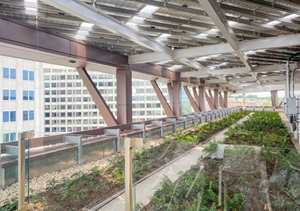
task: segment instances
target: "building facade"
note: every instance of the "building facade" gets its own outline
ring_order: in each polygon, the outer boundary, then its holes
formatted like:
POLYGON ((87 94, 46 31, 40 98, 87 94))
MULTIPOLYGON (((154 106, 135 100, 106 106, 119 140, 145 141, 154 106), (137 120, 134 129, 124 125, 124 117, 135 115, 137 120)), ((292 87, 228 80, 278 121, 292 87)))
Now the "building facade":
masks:
MULTIPOLYGON (((45 135, 54 135, 60 133, 73 132, 93 129, 106 126, 106 125, 98 109, 94 103, 76 70, 77 69, 44 64, 44 71, 45 103, 45 135)), ((149 81, 133 79, 132 84, 133 122, 136 122, 144 120, 163 117, 165 114, 155 93, 149 81)), ((91 78, 114 115, 116 116, 117 111, 116 92, 116 75, 89 71, 91 78)), ((165 84, 159 83, 161 89, 167 98, 167 85, 165 84)))
POLYGON ((8 142, 17 140, 17 133, 25 131, 34 131, 39 136, 44 134, 44 91, 43 74, 41 63, 19 59, 0 56, 0 81, 1 79, 0 88, 0 97, 1 101, 0 106, 0 116, 1 122, 0 137, 0 142, 8 142))

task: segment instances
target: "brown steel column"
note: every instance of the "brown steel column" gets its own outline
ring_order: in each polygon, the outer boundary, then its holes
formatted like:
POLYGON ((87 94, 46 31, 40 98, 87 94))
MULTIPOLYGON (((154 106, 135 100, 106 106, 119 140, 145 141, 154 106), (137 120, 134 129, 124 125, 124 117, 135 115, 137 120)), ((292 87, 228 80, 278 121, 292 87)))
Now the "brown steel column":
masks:
POLYGON ((117 119, 119 124, 124 124, 131 123, 132 121, 132 71, 128 69, 117 69, 116 73, 117 85, 117 90, 116 88, 117 94, 117 119))
POLYGON ((187 86, 183 86, 185 92, 194 111, 195 112, 200 112, 200 110, 197 105, 187 86))
POLYGON ((222 109, 225 108, 223 97, 220 91, 219 94, 219 104, 222 109))
POLYGON ((205 100, 205 88, 204 86, 200 86, 198 87, 199 93, 199 106, 201 111, 206 111, 205 100))
MULTIPOLYGON (((165 112, 168 117, 171 117, 175 116, 171 108, 161 91, 157 84, 158 83, 154 80, 150 81, 154 90, 155 91, 158 98, 165 112)), ((170 100, 171 102, 171 99, 170 100)))
POLYGON ((214 105, 216 109, 219 109, 219 90, 218 89, 214 89, 214 105))
POLYGON ((181 82, 177 81, 173 81, 171 85, 171 83, 168 83, 168 89, 170 101, 170 105, 173 111, 174 115, 181 115, 182 108, 181 107, 181 82))
POLYGON ((85 68, 77 68, 77 70, 82 80, 89 92, 98 109, 102 116, 107 126, 114 126, 118 124, 117 121, 107 105, 105 101, 95 85, 94 84, 91 78, 87 72, 85 68))
POLYGON ((278 107, 278 91, 277 90, 273 90, 272 92, 271 90, 271 97, 272 107, 278 107))
POLYGON ((224 104, 225 108, 228 108, 228 91, 224 91, 224 104))
POLYGON ((211 99, 207 93, 208 92, 205 92, 205 96, 207 101, 210 108, 210 110, 211 110, 215 109, 213 101, 211 99))

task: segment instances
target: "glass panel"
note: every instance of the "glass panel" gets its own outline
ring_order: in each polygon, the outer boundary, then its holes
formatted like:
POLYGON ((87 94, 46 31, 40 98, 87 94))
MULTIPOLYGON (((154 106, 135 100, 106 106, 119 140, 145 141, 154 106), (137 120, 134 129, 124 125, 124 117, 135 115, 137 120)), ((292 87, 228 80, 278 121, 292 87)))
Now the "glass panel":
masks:
POLYGON ((9 111, 4 111, 3 114, 3 122, 9 122, 9 111))
POLYGON ((16 111, 10 111, 10 121, 12 122, 16 121, 16 111))
POLYGON ((10 90, 10 100, 16 100, 16 90, 10 90))
POLYGON ((3 78, 9 78, 9 68, 3 68, 3 78))
POLYGON ((28 80, 28 70, 23 70, 23 80, 28 80))
POLYGON ((12 79, 16 79, 16 69, 12 68, 10 68, 10 78, 12 79))
POLYGON ((3 90, 3 100, 9 100, 9 90, 3 90))
POLYGON ((28 91, 29 90, 23 90, 23 100, 28 100, 28 96, 29 98, 28 93, 29 95, 28 91))
POLYGON ((29 71, 29 79, 30 81, 34 81, 34 71, 29 71))
POLYGON ((23 111, 23 121, 27 121, 28 119, 28 111, 23 111))

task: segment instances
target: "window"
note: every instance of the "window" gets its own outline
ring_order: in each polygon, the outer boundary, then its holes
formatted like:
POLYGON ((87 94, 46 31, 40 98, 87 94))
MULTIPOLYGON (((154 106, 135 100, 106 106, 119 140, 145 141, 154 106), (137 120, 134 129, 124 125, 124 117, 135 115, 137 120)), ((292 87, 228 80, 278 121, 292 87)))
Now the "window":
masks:
POLYGON ((34 80, 34 71, 27 70, 23 70, 23 80, 35 81, 34 80))
POLYGON ((23 121, 32 120, 34 120, 34 111, 32 110, 28 111, 23 111, 23 121))
POLYGON ((12 132, 14 133, 4 133, 3 136, 3 142, 17 141, 15 140, 17 140, 17 136, 16 132, 12 132))
POLYGON ((12 122, 16 121, 16 111, 4 111, 3 114, 3 122, 12 122))
POLYGON ((32 90, 23 90, 23 100, 34 100, 34 91, 32 90))
POLYGON ((50 128, 48 127, 46 127, 45 130, 45 132, 50 132, 50 128))
POLYGON ((3 68, 3 78, 17 79, 16 78, 16 69, 12 68, 3 68))
POLYGON ((9 133, 5 133, 4 135, 3 133, 3 142, 9 142, 10 138, 9 137, 9 133))

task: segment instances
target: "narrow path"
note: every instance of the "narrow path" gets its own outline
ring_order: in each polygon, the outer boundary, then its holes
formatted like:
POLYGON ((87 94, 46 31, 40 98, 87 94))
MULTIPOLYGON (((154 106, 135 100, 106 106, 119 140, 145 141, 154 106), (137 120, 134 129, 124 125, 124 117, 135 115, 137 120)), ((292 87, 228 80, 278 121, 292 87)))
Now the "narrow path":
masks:
MULTIPOLYGON (((179 176, 178 172, 184 172, 190 169, 191 166, 197 164, 198 158, 205 153, 201 151, 208 145, 210 141, 214 140, 219 141, 223 141, 225 137, 224 133, 229 129, 227 128, 218 133, 212 137, 204 144, 200 144, 186 153, 165 166, 157 170, 146 178, 136 185, 136 202, 142 202, 143 204, 147 204, 151 196, 159 187, 159 185, 165 176, 169 177, 170 180, 173 181, 177 180, 179 176)), ((110 202, 103 206, 99 205, 92 209, 89 210, 111 211, 112 210, 125 210, 125 195, 123 192, 122 194, 110 202)), ((239 124, 246 120, 250 116, 246 116, 235 123, 235 124, 239 124)))

